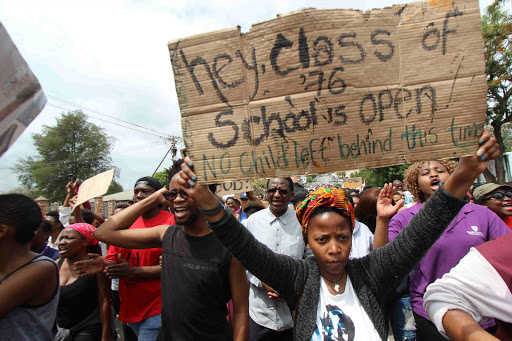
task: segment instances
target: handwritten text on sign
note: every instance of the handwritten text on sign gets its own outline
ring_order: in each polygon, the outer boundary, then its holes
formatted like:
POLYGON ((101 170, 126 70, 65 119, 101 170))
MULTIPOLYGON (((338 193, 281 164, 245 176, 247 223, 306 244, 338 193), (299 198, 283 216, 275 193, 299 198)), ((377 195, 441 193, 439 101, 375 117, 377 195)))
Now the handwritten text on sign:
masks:
POLYGON ((329 172, 347 169, 369 168, 444 157, 458 157, 472 152, 483 126, 486 107, 486 88, 482 37, 478 4, 476 0, 432 0, 365 12, 346 10, 301 10, 253 26, 250 32, 241 35, 238 28, 191 37, 169 43, 169 47, 182 118, 183 138, 202 181, 221 182, 227 180, 329 172))

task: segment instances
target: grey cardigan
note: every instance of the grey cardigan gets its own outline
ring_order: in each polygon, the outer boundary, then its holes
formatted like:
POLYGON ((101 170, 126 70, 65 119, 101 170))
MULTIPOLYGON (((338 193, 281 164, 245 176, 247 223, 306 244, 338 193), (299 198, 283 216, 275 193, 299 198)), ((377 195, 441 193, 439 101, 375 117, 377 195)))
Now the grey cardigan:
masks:
MULTIPOLYGON (((413 269, 443 232, 464 205, 464 201, 454 197, 441 187, 424 205, 407 226, 392 242, 362 258, 349 260, 346 269, 359 300, 382 339, 387 340, 385 320, 382 310, 388 295, 397 283, 413 269)), ((222 218, 218 222, 209 224, 217 236, 246 269, 280 293, 285 298, 290 311, 295 311, 294 340, 310 340, 315 330, 320 289, 320 275, 318 265, 314 257, 309 257, 303 260, 296 260, 284 255, 276 254, 259 242, 236 220, 230 209, 226 209, 222 218)))

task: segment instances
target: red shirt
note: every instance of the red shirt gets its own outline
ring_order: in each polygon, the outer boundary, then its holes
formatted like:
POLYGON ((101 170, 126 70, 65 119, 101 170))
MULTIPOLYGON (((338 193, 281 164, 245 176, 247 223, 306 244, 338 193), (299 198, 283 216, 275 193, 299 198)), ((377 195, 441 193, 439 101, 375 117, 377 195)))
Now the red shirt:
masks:
MULTIPOLYGON (((123 323, 133 323, 141 321, 161 313, 161 288, 160 279, 134 278, 119 279, 119 295, 121 303, 119 318, 123 323)), ((118 254, 128 261, 130 265, 134 267, 141 266, 153 266, 159 264, 159 258, 162 253, 162 248, 140 249, 127 249, 115 246, 111 246, 108 251, 106 260, 112 260, 118 262, 118 254)), ((144 228, 148 228, 160 225, 175 225, 174 214, 165 211, 161 211, 156 217, 149 219, 143 219, 140 216, 129 229, 144 228)))
POLYGON ((512 216, 507 216, 506 219, 504 219, 505 224, 512 230, 512 216))

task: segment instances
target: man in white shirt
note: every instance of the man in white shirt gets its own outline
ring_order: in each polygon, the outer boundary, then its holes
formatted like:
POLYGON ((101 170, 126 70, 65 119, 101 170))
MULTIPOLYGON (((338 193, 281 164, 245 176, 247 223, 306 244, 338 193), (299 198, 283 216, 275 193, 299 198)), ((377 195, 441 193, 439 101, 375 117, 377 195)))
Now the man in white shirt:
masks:
MULTIPOLYGON (((293 181, 289 178, 276 178, 268 180, 267 187, 267 199, 269 207, 253 214, 248 218, 247 225, 248 230, 260 241, 276 253, 285 254, 297 259, 302 259, 305 251, 305 245, 302 238, 302 228, 295 215, 295 211, 288 207, 293 195, 293 181)), ((293 320, 288 306, 276 291, 248 272, 248 277, 250 284, 249 302, 250 328, 249 340, 293 340, 293 320)))

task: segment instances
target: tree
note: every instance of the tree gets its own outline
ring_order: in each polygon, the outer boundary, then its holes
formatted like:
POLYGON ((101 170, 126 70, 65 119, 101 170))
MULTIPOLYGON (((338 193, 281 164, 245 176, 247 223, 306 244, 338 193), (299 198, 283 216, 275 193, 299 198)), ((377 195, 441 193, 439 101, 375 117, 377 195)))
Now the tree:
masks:
POLYGON ((42 132, 32 136, 34 145, 38 155, 34 157, 30 156, 19 160, 12 169, 17 173, 18 179, 28 191, 41 193, 51 201, 61 201, 66 193, 65 185, 72 179, 78 178, 84 180, 105 171, 113 168, 110 153, 113 147, 114 139, 106 134, 104 129, 87 121, 87 116, 80 110, 71 112, 64 113, 58 118, 55 126, 43 125, 42 132))
MULTIPOLYGON (((506 3, 511 1, 499 0, 495 0, 492 4, 488 6, 482 20, 484 47, 484 51, 486 62, 487 86, 488 84, 487 99, 488 104, 487 115, 487 121, 493 128, 495 137, 500 145, 501 153, 505 152, 504 141, 502 131, 503 125, 512 121, 512 15, 504 9, 506 3)), ((496 159, 496 165, 497 179, 487 170, 483 173, 488 181, 504 183, 505 179, 505 169, 503 155, 496 159)))
POLYGON ((124 190, 123 186, 119 183, 117 181, 113 180, 109 186, 109 187, 105 195, 108 195, 118 193, 124 191, 124 190))
POLYGON ((170 180, 168 176, 168 171, 165 169, 161 171, 154 174, 153 177, 157 179, 163 187, 168 185, 170 180))
POLYGON ((367 185, 373 185, 382 187, 386 183, 391 182, 395 180, 403 180, 404 171, 411 165, 409 164, 406 165, 399 165, 395 166, 385 167, 370 169, 363 169, 356 172, 351 175, 351 177, 362 177, 367 185))

